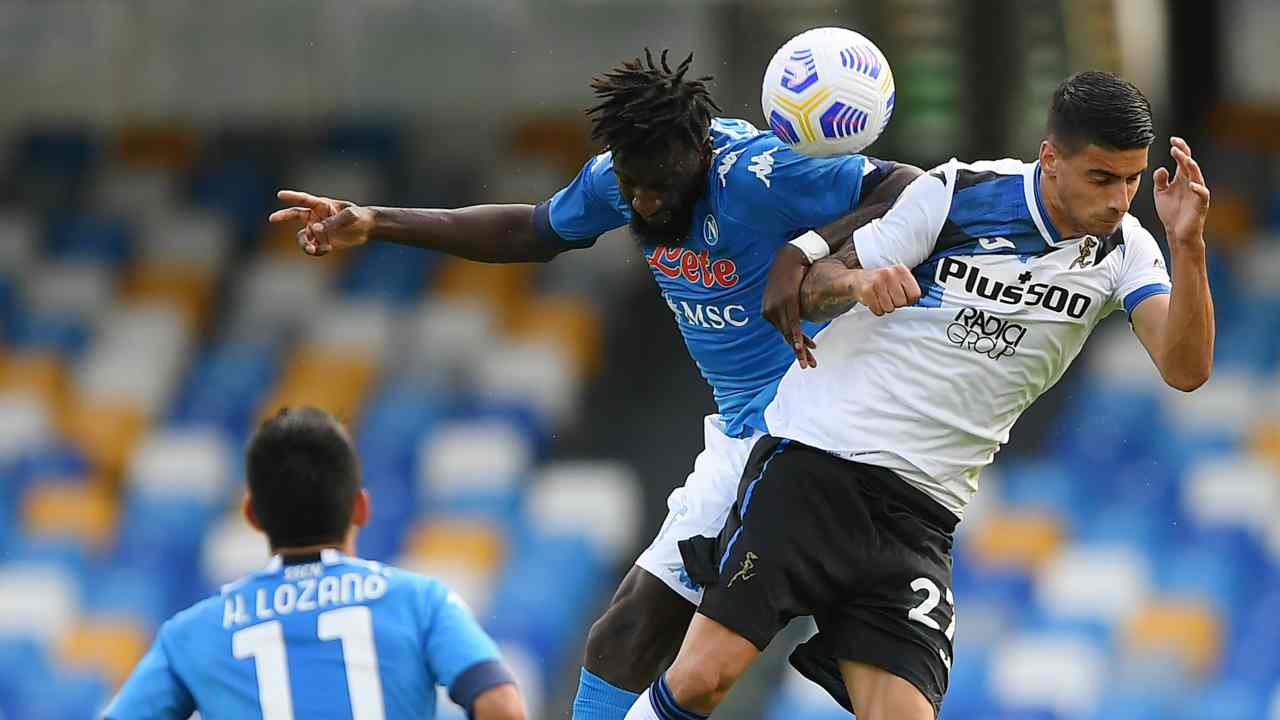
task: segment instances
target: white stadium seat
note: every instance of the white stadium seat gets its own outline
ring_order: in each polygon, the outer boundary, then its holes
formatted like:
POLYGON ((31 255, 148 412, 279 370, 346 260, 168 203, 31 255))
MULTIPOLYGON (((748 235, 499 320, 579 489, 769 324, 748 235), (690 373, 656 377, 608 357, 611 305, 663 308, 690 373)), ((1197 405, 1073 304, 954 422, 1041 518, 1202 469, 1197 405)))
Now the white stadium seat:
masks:
POLYGON ((494 590, 498 579, 494 573, 483 571, 473 565, 463 562, 452 562, 445 558, 435 558, 429 559, 411 555, 404 555, 397 559, 394 564, 402 569, 435 578, 461 597, 479 618, 488 616, 494 590))
POLYGON ((513 491, 523 482, 533 465, 534 451, 529 438, 508 422, 496 418, 472 421, 456 421, 440 425, 435 431, 423 437, 418 447, 419 488, 426 497, 445 498, 471 492, 487 493, 513 491))
POLYGON ((358 353, 380 362, 390 351, 395 327, 392 310, 384 303, 371 300, 339 300, 335 299, 315 309, 310 316, 306 336, 307 346, 340 354, 358 353))
POLYGON ((1149 356, 1127 323, 1117 317, 1106 321, 1090 336, 1087 352, 1084 356, 1090 374, 1098 379, 1098 384, 1115 385, 1137 389, 1149 389, 1166 387, 1149 356))
POLYGON ((20 273, 33 267, 37 260, 38 228, 34 218, 28 212, 8 207, 0 208, 0 272, 20 273))
POLYGON ((28 636, 47 644, 56 643, 78 620, 80 613, 79 585, 71 574, 54 568, 22 565, 0 566, 0 634, 28 636))
POLYGON ((92 320, 100 318, 112 305, 115 281, 112 270, 104 264, 81 261, 53 262, 45 264, 29 275, 24 289, 26 300, 31 310, 37 313, 78 315, 92 320))
POLYGON ((299 331, 319 307, 326 305, 330 294, 331 277, 325 264, 292 254, 288 256, 272 255, 260 256, 244 273, 235 292, 236 306, 231 334, 234 339, 252 341, 275 341, 299 331))
POLYGON ((483 354, 478 360, 476 368, 476 384, 481 395, 501 400, 509 400, 526 403, 554 425, 564 422, 578 405, 581 389, 573 371, 573 362, 563 349, 544 340, 509 341, 483 354))
POLYGON ((1270 461, 1245 455, 1236 455, 1202 461, 1192 468, 1182 488, 1182 507, 1189 517, 1204 526, 1234 525, 1265 533, 1277 524, 1275 519, 1280 516, 1280 468, 1270 461))
POLYGON ((393 359, 398 374, 431 380, 442 386, 451 385, 464 375, 466 369, 498 344, 493 309, 483 302, 451 299, 430 299, 423 302, 403 319, 403 327, 393 359))
POLYGON ((295 180, 291 180, 296 188, 308 188, 318 194, 350 201, 359 204, 376 202, 378 198, 385 196, 383 184, 377 174, 367 166, 357 165, 348 161, 323 159, 307 162, 294 174, 295 180))
POLYGON ((19 391, 7 391, 0 394, 0 466, 4 465, 24 452, 47 444, 55 439, 56 431, 49 410, 38 396, 19 391))
POLYGON ((249 526, 238 506, 229 512, 208 531, 204 537, 201 553, 201 567, 204 578, 211 585, 215 587, 228 583, 265 566, 270 556, 270 549, 264 535, 249 526))
POLYGON ((224 268, 230 257, 234 238, 231 223, 224 215, 211 210, 193 207, 168 208, 148 218, 141 234, 139 246, 140 254, 144 259, 158 264, 196 269, 216 273, 224 268))
POLYGON ((1264 409, 1259 389, 1263 385, 1251 373, 1237 370, 1219 370, 1201 387, 1191 394, 1170 390, 1161 395, 1166 414, 1178 429, 1195 432, 1222 432, 1238 437, 1246 433, 1264 409))
POLYGON ((225 438, 217 430, 197 428, 163 429, 147 436, 135 451, 127 470, 127 483, 131 490, 154 496, 180 496, 191 497, 209 504, 222 502, 230 497, 236 478, 232 477, 231 450, 225 438))
POLYGON ((118 306, 104 317, 99 332, 77 372, 77 382, 83 396, 97 400, 122 400, 137 404, 150 413, 158 412, 169 402, 187 365, 193 341, 192 333, 184 316, 173 307, 152 303, 118 306))
POLYGON ((101 170, 94 181, 91 200, 96 210, 110 216, 126 216, 131 218, 148 217, 168 211, 174 201, 177 187, 177 179, 170 171, 157 167, 143 167, 115 164, 101 170))
POLYGON ((1038 604, 1054 616, 1075 619, 1101 620, 1111 624, 1120 622, 1139 609, 1151 591, 1151 570, 1145 557, 1136 549, 1124 546, 1098 547, 1075 546, 1067 549, 1050 560, 1037 574, 1035 591, 1038 604))
POLYGON ((545 467, 532 487, 528 501, 528 512, 535 528, 550 534, 578 533, 586 536, 601 553, 601 557, 617 563, 633 550, 638 539, 642 517, 642 495, 638 479, 629 467, 619 462, 582 460, 558 462, 545 467))
POLYGON ((991 663, 991 689, 994 696, 1006 707, 1025 709, 1047 709, 1063 717, 1079 717, 1091 711, 1097 703, 1107 680, 1106 657, 1101 649, 1079 638, 1049 634, 1024 634, 1004 642, 995 648, 991 663))

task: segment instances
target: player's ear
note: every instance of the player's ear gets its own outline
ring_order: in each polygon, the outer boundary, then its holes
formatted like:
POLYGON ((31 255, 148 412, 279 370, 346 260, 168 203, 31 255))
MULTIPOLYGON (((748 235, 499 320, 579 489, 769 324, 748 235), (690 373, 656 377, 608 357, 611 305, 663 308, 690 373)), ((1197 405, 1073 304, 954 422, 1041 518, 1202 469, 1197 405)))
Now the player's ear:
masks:
POLYGON ((360 489, 355 499, 352 513, 351 524, 360 527, 364 527, 367 523, 369 519, 371 510, 371 502, 370 497, 366 490, 360 489))
POLYGON ((253 510, 250 494, 246 492, 243 497, 242 504, 242 511, 246 520, 251 527, 260 532, 263 532, 263 529, 253 510))
POLYGON ((1058 168, 1057 163, 1060 156, 1057 148, 1050 138, 1042 141, 1039 151, 1039 159, 1041 168, 1041 172, 1050 177, 1056 177, 1058 168))

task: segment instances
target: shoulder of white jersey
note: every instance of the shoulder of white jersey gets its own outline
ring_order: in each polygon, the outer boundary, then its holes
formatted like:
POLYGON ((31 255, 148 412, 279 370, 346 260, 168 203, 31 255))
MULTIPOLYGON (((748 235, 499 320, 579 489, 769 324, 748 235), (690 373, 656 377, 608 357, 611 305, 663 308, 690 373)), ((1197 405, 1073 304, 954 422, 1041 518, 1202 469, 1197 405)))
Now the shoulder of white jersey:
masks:
POLYGON ((1024 175, 1030 163, 1014 158, 965 162, 954 158, 931 169, 928 173, 954 190, 961 189, 992 180, 1008 177, 1024 175))

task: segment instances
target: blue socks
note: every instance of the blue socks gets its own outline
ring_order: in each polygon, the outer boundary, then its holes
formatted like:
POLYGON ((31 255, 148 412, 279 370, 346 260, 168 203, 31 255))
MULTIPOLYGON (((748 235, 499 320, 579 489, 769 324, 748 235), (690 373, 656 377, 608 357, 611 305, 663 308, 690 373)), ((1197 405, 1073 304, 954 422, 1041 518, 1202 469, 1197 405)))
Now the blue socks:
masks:
POLYGON ((572 720, 622 720, 640 695, 614 686, 584 668, 581 670, 579 687, 572 709, 572 720))

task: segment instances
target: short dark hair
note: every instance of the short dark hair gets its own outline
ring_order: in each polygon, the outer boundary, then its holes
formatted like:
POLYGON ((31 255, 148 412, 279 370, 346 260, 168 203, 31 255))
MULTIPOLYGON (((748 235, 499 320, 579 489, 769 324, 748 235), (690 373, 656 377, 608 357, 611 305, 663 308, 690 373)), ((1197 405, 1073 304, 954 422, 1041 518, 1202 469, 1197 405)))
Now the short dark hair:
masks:
POLYGON ((246 454, 246 472, 252 510, 273 548, 302 546, 329 543, 340 544, 346 537, 361 482, 358 459, 349 437, 339 421, 325 411, 312 407, 285 408, 262 423, 249 442, 246 454))
POLYGON ((1057 144, 1070 154, 1090 144, 1110 149, 1124 150, 1147 148, 1155 139, 1150 102, 1136 86, 1112 73, 1087 71, 1071 75, 1059 85, 1054 93, 1048 117, 1048 132, 1057 144))
POLYGON ((608 148, 624 155, 654 145, 668 147, 677 141, 689 141, 696 149, 707 137, 713 113, 720 111, 706 88, 711 76, 685 80, 693 58, 692 53, 673 71, 667 63, 668 51, 664 49, 657 64, 647 47, 644 58, 627 61, 592 81, 591 86, 600 102, 586 111, 593 123, 592 138, 608 148))

